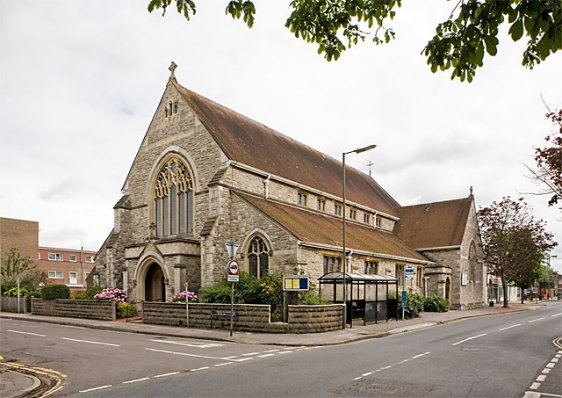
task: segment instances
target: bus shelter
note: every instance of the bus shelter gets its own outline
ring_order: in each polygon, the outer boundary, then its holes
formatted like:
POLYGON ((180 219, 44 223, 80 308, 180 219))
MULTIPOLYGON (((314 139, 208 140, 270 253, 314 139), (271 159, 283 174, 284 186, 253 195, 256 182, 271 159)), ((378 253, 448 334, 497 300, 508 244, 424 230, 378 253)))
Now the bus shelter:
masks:
POLYGON ((398 280, 394 277, 372 274, 345 273, 345 282, 343 272, 331 272, 323 275, 319 278, 319 293, 322 298, 333 303, 344 303, 343 290, 344 282, 346 285, 346 300, 345 298, 347 313, 346 318, 348 323, 352 325, 353 319, 363 319, 363 324, 372 323, 376 323, 381 320, 389 321, 388 319, 394 317, 398 318, 398 280))

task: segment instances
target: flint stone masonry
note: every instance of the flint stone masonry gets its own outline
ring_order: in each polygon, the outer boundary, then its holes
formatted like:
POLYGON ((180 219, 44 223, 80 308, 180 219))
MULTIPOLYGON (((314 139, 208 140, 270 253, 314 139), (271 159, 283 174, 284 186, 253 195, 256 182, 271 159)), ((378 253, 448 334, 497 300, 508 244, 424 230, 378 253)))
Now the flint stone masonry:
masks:
POLYGON ((116 320, 116 305, 114 301, 106 300, 84 300, 62 299, 50 300, 36 299, 32 299, 31 304, 31 312, 35 315, 66 317, 112 321, 116 320))

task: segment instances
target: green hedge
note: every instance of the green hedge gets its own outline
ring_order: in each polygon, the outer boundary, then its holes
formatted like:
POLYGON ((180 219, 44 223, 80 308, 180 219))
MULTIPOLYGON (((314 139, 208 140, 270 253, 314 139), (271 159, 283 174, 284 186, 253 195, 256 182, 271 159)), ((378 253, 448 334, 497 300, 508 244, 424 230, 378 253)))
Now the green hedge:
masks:
POLYGON ((434 294, 425 298, 424 303, 424 311, 429 312, 447 312, 449 309, 449 303, 447 299, 436 294, 434 294))
POLYGON ((41 298, 46 300, 61 299, 70 299, 70 290, 67 285, 61 284, 46 284, 41 290, 41 298))

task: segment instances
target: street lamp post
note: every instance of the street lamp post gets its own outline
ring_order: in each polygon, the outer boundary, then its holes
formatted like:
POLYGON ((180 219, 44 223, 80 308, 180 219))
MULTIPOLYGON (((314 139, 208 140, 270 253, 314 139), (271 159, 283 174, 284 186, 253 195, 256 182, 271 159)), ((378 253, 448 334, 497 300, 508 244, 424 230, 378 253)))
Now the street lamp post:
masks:
POLYGON ((342 207, 343 216, 342 219, 342 231, 343 235, 342 240, 342 250, 343 272, 342 274, 343 278, 343 300, 344 306, 343 325, 343 329, 345 329, 347 322, 347 307, 346 284, 347 286, 346 277, 347 260, 346 245, 346 172, 345 159, 346 155, 353 153, 357 154, 368 151, 374 149, 377 145, 370 145, 365 147, 342 153, 342 172, 343 176, 342 199, 343 204, 342 207))

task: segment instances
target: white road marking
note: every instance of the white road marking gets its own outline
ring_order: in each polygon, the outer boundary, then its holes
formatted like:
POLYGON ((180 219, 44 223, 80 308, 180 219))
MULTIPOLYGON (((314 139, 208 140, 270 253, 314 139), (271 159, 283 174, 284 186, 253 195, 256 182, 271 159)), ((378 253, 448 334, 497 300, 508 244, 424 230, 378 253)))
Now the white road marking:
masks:
POLYGON ((268 354, 265 354, 256 356, 259 358, 264 358, 276 355, 272 353, 268 354))
POLYGON ((250 360, 252 360, 255 358, 249 357, 245 358, 241 358, 243 359, 234 360, 237 362, 242 362, 250 360))
POLYGON ((364 377, 368 376, 374 373, 372 372, 369 372, 365 373, 361 376, 364 377))
POLYGON ((550 368, 550 369, 554 368, 555 364, 551 362, 551 363, 546 364, 546 368, 550 368))
POLYGON ((452 344, 452 346, 455 346, 465 342, 471 340, 488 335, 485 333, 478 335, 467 338, 452 344))
POLYGON ((499 331, 502 331, 510 329, 516 327, 520 326, 522 324, 517 324, 507 327, 499 329, 499 331))
POLYGON ((362 377, 360 376, 355 378, 354 377, 354 381, 356 381, 362 379, 362 377))
POLYGON ((105 386, 101 386, 84 390, 79 391, 80 393, 84 393, 94 391, 103 389, 112 387, 112 385, 103 385, 105 386))
POLYGON ((176 372, 172 372, 163 374, 156 375, 152 377, 156 378, 159 378, 166 377, 179 374, 179 372, 177 371, 176 372))
POLYGON ((562 354, 557 354, 556 353, 555 358, 560 358, 562 355, 562 354))
POLYGON ((411 358, 407 358, 409 359, 405 359, 399 362, 399 364, 405 363, 411 360, 411 358))
POLYGON ((556 363, 559 362, 559 359, 555 357, 556 358, 551 359, 551 363, 552 362, 556 363))
MULTIPOLYGON (((219 360, 228 360, 227 358, 221 357, 206 356, 202 355, 192 354, 180 352, 171 351, 165 350, 161 350, 149 348, 144 349, 150 351, 155 352, 164 353, 176 355, 187 356, 191 357, 208 359, 219 360)), ((242 360, 237 360, 240 361, 242 360)))
POLYGON ((40 334, 35 333, 27 332, 12 330, 7 330, 7 332, 11 332, 21 334, 30 335, 40 337, 46 337, 46 335, 40 334))
POLYGON ((141 378, 127 381, 122 382, 122 384, 130 384, 138 382, 145 381, 151 379, 148 377, 143 377, 145 378, 141 378))
POLYGON ((546 379, 546 375, 539 375, 536 380, 538 382, 542 382, 546 379))
POLYGON ((528 391, 524 394, 523 398, 540 398, 541 394, 536 392, 528 391))
POLYGON ((545 369, 547 368, 543 369, 541 373, 548 374, 551 372, 551 369, 545 369))
POLYGON ((530 323, 532 323, 538 321, 543 320, 546 318, 544 317, 540 317, 542 318, 538 318, 533 320, 527 321, 530 323))
POLYGON ((293 352, 294 351, 282 351, 277 354, 289 354, 293 352))
POLYGON ((225 366, 235 363, 233 362, 226 362, 224 363, 216 364, 215 367, 218 367, 225 366))
POLYGON ((85 343, 89 344, 102 345, 110 346, 115 347, 119 347, 120 345, 118 344, 108 343, 92 341, 82 340, 70 338, 62 337, 63 340, 67 340, 69 341, 85 343))
POLYGON ((151 341, 161 343, 180 345, 185 346, 197 348, 212 348, 225 346, 222 344, 214 343, 202 344, 198 344, 188 343, 180 341, 173 341, 154 339, 149 340, 151 341))
POLYGON ((416 355, 412 357, 412 359, 416 359, 424 356, 428 354, 430 354, 430 352, 424 352, 426 353, 416 355))
POLYGON ((251 356, 261 354, 258 352, 249 352, 251 353, 240 354, 243 356, 251 356))
POLYGON ((536 390, 537 389, 540 387, 541 383, 534 382, 530 387, 530 389, 536 390))
POLYGON ((559 313, 551 315, 551 317, 562 316, 562 313, 559 313))
POLYGON ((268 350, 262 352, 268 353, 277 352, 280 350, 278 349, 271 349, 273 350, 268 350))
POLYGON ((387 365, 389 366, 382 367, 378 369, 379 371, 388 369, 392 367, 391 365, 387 365))
POLYGON ((206 367, 195 368, 197 369, 192 369, 189 371, 194 372, 204 370, 206 370, 210 368, 209 366, 204 366, 206 367))

